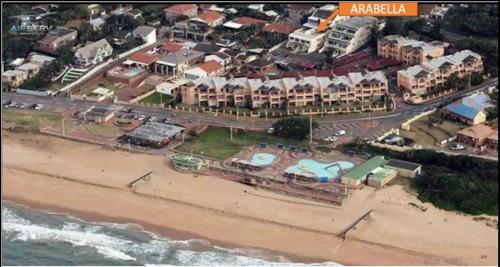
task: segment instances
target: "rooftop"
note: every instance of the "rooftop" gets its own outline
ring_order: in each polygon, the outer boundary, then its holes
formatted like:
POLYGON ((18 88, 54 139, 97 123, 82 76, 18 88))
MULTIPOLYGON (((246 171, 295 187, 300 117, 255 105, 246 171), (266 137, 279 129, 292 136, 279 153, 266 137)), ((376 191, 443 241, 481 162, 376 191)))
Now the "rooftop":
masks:
POLYGON ((351 171, 344 175, 344 176, 352 178, 357 180, 365 178, 368 174, 378 167, 379 167, 386 163, 386 161, 383 156, 375 156, 367 161, 353 168, 351 171))
POLYGON ((148 122, 136 128, 130 132, 125 135, 128 137, 142 139, 144 139, 156 142, 162 142, 167 139, 171 139, 173 137, 177 134, 183 131, 185 128, 174 125, 156 122, 148 122))
POLYGON ((394 159, 392 159, 390 160, 383 165, 396 168, 404 169, 408 170, 413 171, 417 169, 422 166, 419 164, 413 163, 411 162, 394 159))
POLYGON ((195 4, 178 4, 169 7, 163 10, 173 13, 182 14, 183 14, 193 9, 197 9, 197 5, 195 4))
POLYGON ((212 23, 224 17, 223 16, 223 15, 218 12, 214 11, 207 11, 198 15, 198 18, 208 23, 212 23))
POLYGON ((493 129, 489 126, 482 124, 478 124, 480 125, 475 125, 464 129, 459 131, 458 134, 464 135, 472 138, 483 139, 487 138, 491 136, 496 136, 494 137, 498 138, 498 130, 493 129))
POLYGON ((136 52, 129 57, 129 61, 130 60, 142 63, 149 65, 155 62, 158 60, 159 56, 155 54, 149 54, 142 52, 136 52))
POLYGON ((297 28, 297 26, 292 24, 278 23, 268 23, 263 29, 264 32, 276 32, 285 34, 289 34, 296 30, 297 28))
POLYGON ((490 97, 485 94, 473 94, 473 95, 465 97, 454 102, 445 107, 444 110, 454 113, 465 118, 473 120, 477 115, 480 112, 484 109, 493 105, 490 102, 490 97))

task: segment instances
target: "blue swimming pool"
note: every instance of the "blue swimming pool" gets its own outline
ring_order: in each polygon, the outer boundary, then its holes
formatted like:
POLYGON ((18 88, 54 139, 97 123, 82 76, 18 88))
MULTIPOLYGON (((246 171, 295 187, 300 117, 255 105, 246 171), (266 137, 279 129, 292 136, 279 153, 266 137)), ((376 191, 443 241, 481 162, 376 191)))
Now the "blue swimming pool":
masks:
POLYGON ((344 161, 340 161, 329 163, 322 163, 312 159, 303 159, 298 162, 298 164, 289 167, 284 171, 287 173, 291 173, 299 175, 305 174, 303 175, 312 174, 318 178, 318 180, 325 182, 337 178, 340 174, 341 170, 345 170, 353 168, 354 166, 353 162, 344 161))
POLYGON ((268 153, 257 153, 253 155, 250 161, 255 164, 263 166, 264 165, 268 165, 272 164, 275 159, 277 158, 274 154, 268 153))

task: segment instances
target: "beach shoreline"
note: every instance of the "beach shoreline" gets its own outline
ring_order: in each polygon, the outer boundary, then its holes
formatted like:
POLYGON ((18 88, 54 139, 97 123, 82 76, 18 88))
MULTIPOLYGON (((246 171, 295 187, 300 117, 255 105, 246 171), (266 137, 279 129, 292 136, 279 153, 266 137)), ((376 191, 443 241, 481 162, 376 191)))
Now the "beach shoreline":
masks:
POLYGON ((59 138, 33 134, 4 133, 3 149, 6 153, 3 159, 2 199, 37 209, 64 213, 94 222, 132 223, 140 225, 146 230, 175 239, 205 239, 215 245, 227 248, 245 248, 261 250, 264 254, 281 255, 292 262, 315 263, 332 261, 347 265, 459 265, 463 264, 486 265, 496 265, 498 260, 496 249, 498 243, 497 230, 472 221, 472 216, 455 215, 451 212, 434 209, 423 215, 403 205, 381 205, 391 199, 399 198, 401 203, 409 200, 417 202, 414 196, 405 195, 403 188, 391 187, 384 191, 369 189, 361 190, 341 208, 314 206, 312 202, 260 190, 214 177, 195 178, 191 175, 178 173, 168 167, 163 157, 108 150, 98 146, 65 140, 59 138), (352 236, 343 241, 335 235, 346 225, 364 212, 369 207, 377 208, 373 218, 361 224, 352 236), (130 177, 142 173, 146 169, 152 169, 155 173, 151 181, 140 185, 135 193, 125 186, 130 177), (412 234, 413 228, 433 227, 441 233, 434 235, 422 229, 423 237, 419 240, 412 234), (423 226, 430 215, 449 218, 450 224, 435 221, 432 226, 423 226), (476 231, 476 238, 467 233, 460 233, 451 241, 443 237, 454 231, 476 231), (475 257, 481 251, 487 251, 490 256, 486 261, 475 257), (398 223, 394 232, 386 225, 389 220, 398 223), (425 249, 427 243, 436 245, 440 249, 425 249), (401 213, 410 217, 397 221, 401 213), (408 238, 403 242, 397 242, 403 238, 408 238))

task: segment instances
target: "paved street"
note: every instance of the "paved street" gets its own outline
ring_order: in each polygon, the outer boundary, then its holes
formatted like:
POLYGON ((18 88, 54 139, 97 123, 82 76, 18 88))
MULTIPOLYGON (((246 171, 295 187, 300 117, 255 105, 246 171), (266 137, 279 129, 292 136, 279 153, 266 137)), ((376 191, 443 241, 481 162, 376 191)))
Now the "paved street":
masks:
MULTIPOLYGON (((497 84, 497 78, 485 82, 482 85, 458 92, 443 99, 437 99, 421 105, 409 105, 398 101, 396 111, 380 114, 363 113, 355 114, 347 114, 331 115, 323 117, 316 117, 320 126, 314 133, 314 138, 323 138, 331 135, 339 130, 345 130, 348 136, 373 139, 377 137, 392 128, 398 128, 402 122, 412 117, 417 114, 434 108, 440 105, 445 100, 464 95, 471 92, 485 90, 489 87, 497 84)), ((43 104, 45 110, 61 113, 66 111, 66 115, 78 110, 83 110, 92 106, 101 107, 107 107, 116 110, 119 114, 126 106, 115 104, 90 102, 77 100, 72 101, 67 98, 57 97, 41 97, 2 92, 2 103, 8 100, 12 100, 18 103, 25 103, 30 104, 34 103, 43 104)), ((176 122, 198 122, 201 124, 207 124, 215 126, 230 127, 244 127, 255 130, 264 130, 271 126, 272 122, 266 122, 262 119, 256 119, 255 123, 232 120, 214 116, 203 116, 193 113, 176 113, 174 118, 176 122)), ((134 115, 155 116, 158 118, 164 118, 172 116, 173 111, 163 109, 134 106, 134 115)))

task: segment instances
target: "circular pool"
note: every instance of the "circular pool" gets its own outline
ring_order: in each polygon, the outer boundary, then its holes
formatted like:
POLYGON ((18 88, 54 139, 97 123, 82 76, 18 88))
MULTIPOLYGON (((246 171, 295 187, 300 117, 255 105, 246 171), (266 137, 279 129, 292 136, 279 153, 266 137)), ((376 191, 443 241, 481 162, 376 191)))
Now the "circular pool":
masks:
POLYGON ((257 153, 253 155, 250 161, 255 164, 258 165, 268 165, 272 164, 277 157, 276 156, 276 155, 269 153, 257 153))

